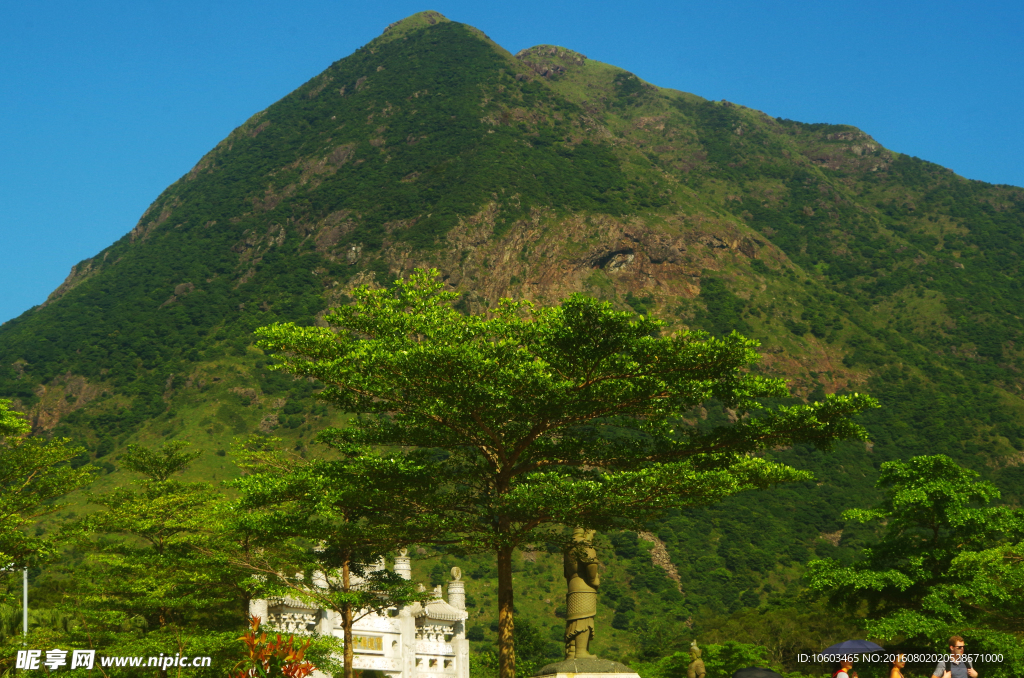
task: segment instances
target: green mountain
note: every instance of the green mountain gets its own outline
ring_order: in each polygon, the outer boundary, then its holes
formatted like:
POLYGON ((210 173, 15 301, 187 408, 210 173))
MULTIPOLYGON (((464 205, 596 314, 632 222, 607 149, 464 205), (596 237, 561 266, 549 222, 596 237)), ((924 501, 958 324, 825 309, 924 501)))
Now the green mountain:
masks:
MULTIPOLYGON (((511 55, 478 30, 426 11, 398 23, 235 130, 155 200, 130 233, 78 266, 44 304, 0 326, 0 397, 14 398, 40 433, 72 436, 90 449, 74 463, 101 466, 100 487, 120 482, 113 453, 131 443, 186 438, 207 451, 194 474, 220 480, 235 473, 224 453, 234 436, 270 430, 299 448, 337 415, 311 398, 317 386, 267 370, 267 358, 250 346, 252 329, 277 321, 313 323, 357 284, 385 284, 419 266, 437 266, 467 311, 479 311, 510 295, 549 304, 576 290, 670 321, 671 328, 697 328, 720 334, 736 329, 763 342, 763 372, 788 377, 798 397, 812 400, 837 391, 863 390, 879 398, 884 407, 863 417, 872 442, 842 447, 830 456, 803 447, 774 452, 781 461, 816 471, 819 481, 735 498, 718 506, 670 515, 642 534, 607 535, 600 652, 654 657, 678 647, 691 635, 758 606, 784 606, 798 590, 802 563, 819 554, 850 560, 871 535, 842 523, 841 511, 874 501, 873 482, 882 461, 943 452, 997 484, 1012 504, 1024 497, 1024 303, 1019 276, 1024 246, 1024 189, 966 180, 935 164, 888 150, 855 127, 777 119, 737 104, 666 89, 562 47, 539 46, 511 55), (683 630, 674 635, 657 632, 659 622, 683 630)), ((521 609, 545 639, 560 599, 557 556, 539 552, 520 561, 524 586, 521 609)), ((477 602, 481 644, 492 638, 494 573, 482 557, 471 561, 469 597, 477 602)), ((713 401, 693 416, 713 423, 737 416, 713 401)))

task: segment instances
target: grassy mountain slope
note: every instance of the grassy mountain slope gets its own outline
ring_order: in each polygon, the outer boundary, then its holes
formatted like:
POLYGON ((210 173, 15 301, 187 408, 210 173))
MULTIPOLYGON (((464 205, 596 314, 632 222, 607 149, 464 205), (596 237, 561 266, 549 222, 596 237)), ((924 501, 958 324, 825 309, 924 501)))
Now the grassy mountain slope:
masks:
MULTIPOLYGON (((870 536, 842 524, 841 510, 871 503, 876 469, 885 460, 942 451, 998 483, 1011 503, 1024 496, 1024 451, 1021 257, 1024 252, 1024 189, 965 180, 944 168, 888 150, 854 127, 779 120, 741 106, 656 87, 625 71, 559 47, 538 46, 512 56, 475 29, 427 12, 404 20, 235 130, 157 198, 128 235, 79 265, 44 305, 0 326, 0 397, 15 398, 41 432, 74 436, 90 449, 77 463, 95 463, 107 470, 100 485, 120 482, 112 453, 131 443, 185 437, 207 450, 194 475, 222 479, 233 472, 223 453, 233 436, 271 430, 299 448, 336 415, 311 399, 317 385, 267 371, 267 358, 250 346, 252 329, 278 320, 312 323, 357 283, 383 284, 417 266, 437 266, 467 311, 480 311, 511 294, 550 304, 577 290, 685 327, 723 333, 737 329, 764 342, 763 371, 787 377, 801 399, 857 388, 879 397, 885 407, 864 417, 872 443, 842 447, 831 456, 800 448, 775 452, 781 460, 817 472, 820 481, 734 499, 719 506, 675 515, 650 526, 679 574, 680 586, 652 562, 647 547, 618 534, 608 566, 616 592, 604 592, 613 629, 600 641, 623 651, 644 634, 630 605, 655 605, 658 619, 695 622, 788 597, 796 591, 802 563, 815 554, 851 558, 870 536)), ((548 571, 533 563, 522 572, 532 589, 546 590, 548 571)), ((736 416, 712 402, 694 420, 711 421, 736 416)), ((551 603, 523 603, 543 627, 551 603)))

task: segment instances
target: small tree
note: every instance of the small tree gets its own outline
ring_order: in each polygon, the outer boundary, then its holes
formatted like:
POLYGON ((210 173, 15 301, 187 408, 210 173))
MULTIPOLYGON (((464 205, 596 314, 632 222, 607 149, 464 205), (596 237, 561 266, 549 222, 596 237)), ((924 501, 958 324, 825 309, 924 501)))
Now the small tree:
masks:
POLYGON ((29 535, 25 530, 40 518, 63 508, 55 500, 91 482, 95 468, 90 467, 73 469, 66 463, 85 451, 80 447, 72 447, 68 439, 45 440, 28 436, 30 427, 23 414, 10 409, 10 401, 0 399, 0 568, 28 566, 54 556, 58 551, 60 543, 52 538, 29 535))
POLYGON ((789 396, 783 381, 755 375, 746 367, 757 360, 756 343, 734 334, 721 340, 694 331, 659 337, 663 322, 612 310, 610 305, 577 294, 548 309, 505 299, 488 315, 462 315, 451 304, 459 295, 443 290, 437 272, 418 271, 407 281, 397 281, 392 289, 355 289, 355 302, 326 316, 332 328, 279 324, 257 330, 262 348, 282 354, 288 371, 325 382, 321 398, 357 415, 345 429, 324 432, 319 439, 337 444, 367 444, 404 448, 411 459, 439 458, 438 477, 462 503, 451 526, 465 549, 490 551, 498 558, 499 660, 502 678, 514 677, 512 554, 521 545, 559 539, 558 526, 637 527, 659 510, 714 502, 742 490, 808 478, 807 474, 760 457, 759 450, 806 441, 826 447, 838 439, 864 437, 861 429, 850 422, 849 416, 875 403, 864 395, 834 396, 814 405, 763 410, 759 399, 789 396), (685 425, 685 415, 711 397, 743 412, 762 411, 731 426, 705 431, 685 425))
POLYGON ((1020 640, 1024 627, 1024 615, 1020 604, 1024 578, 1020 562, 1021 540, 1024 535, 1024 511, 1006 506, 984 506, 1000 498, 1000 492, 989 482, 978 481, 978 473, 961 467, 944 454, 883 463, 877 484, 886 494, 878 509, 845 511, 845 520, 883 525, 879 542, 864 550, 862 559, 846 567, 831 559, 810 561, 807 570, 810 589, 828 597, 830 604, 854 611, 866 605, 865 629, 871 637, 929 643, 943 649, 950 634, 963 634, 973 641, 971 652, 1004 653, 1005 663, 985 668, 985 676, 1015 674, 1024 659, 1024 644, 1020 640))
POLYGON ((132 445, 118 461, 122 469, 142 475, 129 486, 90 498, 103 509, 79 522, 81 562, 71 563, 66 608, 77 621, 76 632, 91 644, 99 643, 110 653, 143 655, 170 652, 216 655, 225 659, 232 654, 231 646, 245 618, 245 590, 237 584, 227 556, 238 548, 228 542, 221 513, 222 495, 207 483, 187 483, 176 479, 200 454, 187 448, 187 442, 174 441, 153 449, 132 445))
MULTIPOLYGON (((21 568, 41 565, 56 558, 65 543, 66 534, 58 530, 47 535, 33 534, 29 530, 40 519, 63 508, 59 498, 92 482, 94 468, 90 466, 74 469, 67 463, 85 451, 80 447, 73 447, 67 439, 45 440, 29 436, 30 426, 23 413, 10 409, 10 400, 0 400, 0 572, 16 571, 20 580, 21 568)), ((13 644, 23 642, 21 624, 22 616, 21 601, 13 596, 6 600, 6 590, 0 597, 0 654, 7 658, 0 660, 0 674, 7 670, 14 652, 13 644)))
POLYGON ((400 457, 380 457, 347 445, 339 459, 305 459, 273 449, 275 440, 255 436, 237 451, 240 466, 250 473, 230 483, 242 494, 233 507, 237 529, 249 535, 254 547, 235 563, 244 571, 259 576, 263 592, 287 592, 339 614, 343 634, 345 678, 353 678, 353 625, 366 615, 431 597, 416 590, 412 583, 389 571, 375 566, 381 558, 405 545, 422 539, 439 528, 430 503, 431 479, 424 468, 400 457))

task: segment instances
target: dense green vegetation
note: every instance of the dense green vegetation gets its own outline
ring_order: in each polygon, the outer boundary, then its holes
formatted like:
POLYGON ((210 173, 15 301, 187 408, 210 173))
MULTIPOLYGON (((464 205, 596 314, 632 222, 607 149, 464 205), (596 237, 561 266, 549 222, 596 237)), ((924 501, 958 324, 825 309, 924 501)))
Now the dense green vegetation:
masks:
POLYGON ((883 536, 863 552, 863 558, 845 565, 831 559, 818 560, 809 566, 809 586, 814 591, 826 594, 833 609, 867 609, 866 629, 872 636, 898 641, 907 651, 963 633, 969 637, 974 654, 1004 654, 1003 662, 991 662, 986 673, 1012 676, 1024 658, 1024 646, 1019 642, 1020 624, 1021 540, 1024 535, 1024 513, 1018 508, 988 505, 1000 495, 992 484, 978 481, 977 474, 959 467, 944 455, 929 455, 883 464, 878 483, 885 495, 875 508, 851 510, 843 516, 852 522, 881 524, 883 536))
MULTIPOLYGON (((388 282, 424 262, 437 264, 464 298, 459 308, 480 310, 504 294, 551 300, 577 288, 636 312, 725 337, 734 329, 763 342, 764 372, 790 379, 797 401, 821 401, 827 393, 869 392, 884 405, 860 416, 871 443, 840 445, 828 455, 804 445, 771 453, 777 461, 813 472, 817 479, 764 493, 742 494, 710 507, 676 511, 646 527, 668 552, 684 589, 651 562, 650 542, 629 532, 604 535, 609 576, 603 599, 601 653, 653 663, 685 649, 691 637, 759 643, 752 628, 795 619, 809 639, 851 632, 852 617, 828 626, 802 596, 804 568, 816 556, 853 564, 880 532, 842 518, 843 511, 873 505, 880 498, 875 483, 883 462, 943 453, 1000 489, 1002 503, 1017 505, 1024 496, 1024 431, 1021 264, 1024 253, 1024 189, 964 180, 942 167, 888 150, 854 127, 778 120, 735 104, 662 90, 612 66, 551 56, 566 72, 545 78, 464 25, 425 22, 398 28, 340 61, 240 127, 155 200, 134 231, 79 266, 72 289, 0 327, 0 396, 38 417, 39 430, 85 446, 69 465, 97 468, 102 492, 129 482, 117 459, 130 443, 189 438, 203 451, 188 480, 221 480, 239 473, 224 456, 232 437, 272 428, 300 453, 311 450, 310 435, 339 416, 311 398, 321 385, 272 372, 267 357, 252 346, 252 330, 276 322, 314 323, 326 307, 346 303, 352 281, 388 282), (678 260, 653 255, 643 229, 682 241, 678 260)), ((521 599, 536 638, 536 662, 550 648, 558 597, 557 556, 540 549, 535 561, 516 560, 521 574, 555 603, 521 599)), ((471 593, 480 603, 477 650, 493 643, 488 563, 473 556, 471 593)), ((716 426, 734 415, 721 404, 709 401, 691 417, 696 426, 716 426)), ((429 566, 454 564, 451 554, 431 552, 429 566)), ((669 661, 650 675, 675 675, 669 661)), ((73 511, 86 512, 84 501, 72 497, 73 511)))

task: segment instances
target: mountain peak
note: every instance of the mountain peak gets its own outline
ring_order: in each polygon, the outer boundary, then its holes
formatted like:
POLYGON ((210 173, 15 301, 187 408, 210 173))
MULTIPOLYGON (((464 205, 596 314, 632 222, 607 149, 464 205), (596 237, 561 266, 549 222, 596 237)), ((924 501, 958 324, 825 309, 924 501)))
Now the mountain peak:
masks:
POLYGON ((388 25, 376 41, 384 43, 402 37, 411 32, 417 30, 441 23, 451 22, 450 20, 440 13, 436 11, 429 10, 414 14, 401 20, 388 25))

